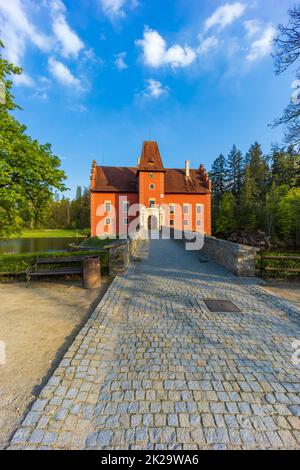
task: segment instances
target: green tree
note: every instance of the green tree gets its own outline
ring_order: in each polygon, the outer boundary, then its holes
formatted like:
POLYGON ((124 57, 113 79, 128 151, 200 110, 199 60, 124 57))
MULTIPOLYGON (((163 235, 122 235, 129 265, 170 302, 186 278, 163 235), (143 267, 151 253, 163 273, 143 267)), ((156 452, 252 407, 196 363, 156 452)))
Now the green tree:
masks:
POLYGON ((271 161, 272 159, 272 181, 278 186, 282 185, 286 185, 291 188, 294 187, 299 186, 299 181, 300 159, 299 153, 291 145, 287 148, 281 148, 275 145, 272 150, 271 161))
POLYGON ((232 192, 235 197, 239 198, 241 192, 243 180, 243 156, 241 151, 237 149, 236 145, 233 145, 231 152, 228 156, 227 163, 228 185, 228 189, 232 192))
MULTIPOLYGON (((289 10, 289 23, 286 25, 280 24, 278 28, 278 34, 275 40, 275 53, 274 53, 276 72, 279 75, 286 71, 291 66, 295 66, 296 74, 296 78, 300 80, 300 69, 299 65, 300 51, 300 5, 297 5, 289 10)), ((273 126, 284 125, 286 129, 286 133, 285 138, 286 142, 296 145, 300 144, 300 113, 299 90, 296 90, 295 97, 285 109, 281 118, 276 119, 273 126)))
POLYGON ((16 106, 11 91, 12 86, 11 75, 21 73, 21 69, 15 67, 4 60, 1 54, 2 42, 0 42, 0 81, 5 84, 6 101, 0 104, 0 237, 6 237, 18 232, 23 224, 22 214, 26 212, 28 218, 36 223, 46 219, 50 202, 55 189, 62 191, 66 189, 63 182, 66 178, 64 173, 60 168, 61 163, 58 157, 53 155, 50 144, 41 145, 26 134, 26 127, 18 122, 10 113, 16 106))
POLYGON ((228 192, 229 193, 224 193, 221 199, 219 215, 218 219, 216 223, 216 233, 223 233, 228 236, 229 234, 236 229, 235 206, 235 199, 232 193, 228 192))
POLYGON ((283 197, 279 203, 278 211, 279 215, 278 219, 279 227, 280 232, 286 242, 290 244, 300 246, 300 188, 294 188, 289 190, 285 197, 283 197))
POLYGON ((213 229, 216 230, 216 222, 219 217, 221 207, 221 203, 222 197, 226 190, 226 181, 227 177, 226 168, 226 160, 223 154, 220 154, 218 158, 213 162, 212 169, 210 173, 210 177, 212 184, 212 211, 213 229))

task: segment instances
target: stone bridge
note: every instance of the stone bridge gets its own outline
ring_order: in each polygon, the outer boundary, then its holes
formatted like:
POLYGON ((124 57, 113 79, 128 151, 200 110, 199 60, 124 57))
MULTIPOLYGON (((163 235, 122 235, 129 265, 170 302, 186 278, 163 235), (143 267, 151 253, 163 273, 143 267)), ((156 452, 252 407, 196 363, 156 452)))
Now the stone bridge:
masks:
POLYGON ((126 273, 116 278, 91 317, 79 334, 11 440, 9 449, 271 449, 297 449, 300 445, 300 367, 292 364, 293 340, 300 339, 300 312, 294 307, 264 292, 257 280, 237 278, 212 262, 206 262, 193 252, 186 252, 182 243, 174 241, 153 241, 142 245, 139 256, 126 273), (231 300, 239 311, 233 312, 211 312, 206 303, 206 299, 231 300))

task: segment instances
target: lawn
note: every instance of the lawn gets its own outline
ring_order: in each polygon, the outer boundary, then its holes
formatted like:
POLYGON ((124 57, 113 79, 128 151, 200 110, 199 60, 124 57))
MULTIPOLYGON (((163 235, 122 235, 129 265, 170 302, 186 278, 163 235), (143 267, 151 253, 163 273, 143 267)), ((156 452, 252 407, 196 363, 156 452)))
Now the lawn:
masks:
POLYGON ((16 238, 66 238, 85 237, 80 231, 76 230, 44 229, 40 229, 38 230, 25 230, 20 233, 16 238))

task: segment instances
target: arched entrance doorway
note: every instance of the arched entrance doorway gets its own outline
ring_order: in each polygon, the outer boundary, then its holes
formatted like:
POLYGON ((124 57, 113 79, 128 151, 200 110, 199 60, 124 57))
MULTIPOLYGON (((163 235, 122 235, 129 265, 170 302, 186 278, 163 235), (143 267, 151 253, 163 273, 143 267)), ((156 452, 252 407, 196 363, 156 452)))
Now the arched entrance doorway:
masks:
POLYGON ((148 218, 148 230, 154 231, 152 230, 158 230, 158 224, 157 217, 153 215, 150 215, 148 218))

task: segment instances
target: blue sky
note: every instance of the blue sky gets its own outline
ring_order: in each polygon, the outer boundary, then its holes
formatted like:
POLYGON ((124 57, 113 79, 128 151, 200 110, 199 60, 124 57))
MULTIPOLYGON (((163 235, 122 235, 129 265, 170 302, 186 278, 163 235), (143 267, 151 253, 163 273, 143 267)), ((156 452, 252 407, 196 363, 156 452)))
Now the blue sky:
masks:
POLYGON ((88 185, 91 163, 95 158, 98 164, 135 166, 144 139, 158 140, 165 167, 184 167, 184 159, 190 159, 194 168, 203 162, 209 170, 212 162, 221 152, 227 154, 234 142, 244 153, 255 140, 261 143, 265 152, 269 150, 271 142, 282 142, 283 129, 269 129, 268 124, 279 115, 291 98, 292 71, 280 77, 275 77, 272 53, 272 42, 278 23, 287 21, 287 10, 295 1, 284 0, 86 0, 0 0, 0 35, 7 46, 3 55, 24 68, 24 74, 16 80, 14 91, 17 103, 25 109, 16 116, 28 126, 28 132, 42 143, 51 142, 53 150, 62 160, 62 165, 68 176, 68 184, 73 194, 77 184, 88 185))

